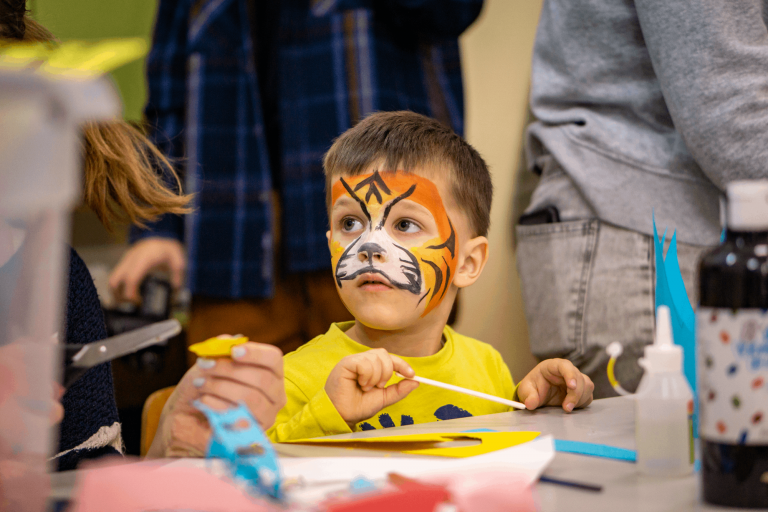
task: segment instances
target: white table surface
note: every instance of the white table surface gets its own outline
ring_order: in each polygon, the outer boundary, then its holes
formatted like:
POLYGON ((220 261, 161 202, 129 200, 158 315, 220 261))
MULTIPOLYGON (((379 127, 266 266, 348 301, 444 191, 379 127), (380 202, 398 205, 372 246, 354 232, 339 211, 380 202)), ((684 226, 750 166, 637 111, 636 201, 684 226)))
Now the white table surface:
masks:
MULTIPOLYGON (((745 510, 711 506, 701 502, 698 474, 679 478, 652 478, 639 475, 634 463, 566 453, 556 453, 554 460, 544 473, 551 477, 602 485, 604 491, 597 493, 539 482, 537 489, 542 512, 582 512, 613 511, 617 512, 712 511, 745 510)), ((520 411, 385 429, 388 436, 398 433, 457 432, 480 428, 486 428, 500 431, 531 430, 549 434, 558 439, 604 444, 634 450, 634 401, 630 398, 618 397, 594 401, 589 407, 567 414, 559 407, 549 407, 534 411, 520 411)), ((381 429, 335 436, 341 438, 375 437, 382 435, 381 429)))
MULTIPOLYGON (((552 477, 602 485, 604 491, 597 493, 544 483, 537 484, 537 492, 542 511, 590 512, 607 511, 623 512, 692 511, 712 511, 743 510, 709 506, 700 501, 698 474, 679 478, 652 478, 639 475, 633 463, 566 453, 556 453, 555 458, 544 474, 552 477)), ((618 397, 594 401, 589 407, 567 414, 561 408, 549 407, 534 411, 521 411, 413 425, 382 430, 375 430, 340 435, 335 438, 356 438, 398 434, 436 432, 459 432, 472 429, 485 428, 501 431, 528 430, 550 434, 556 439, 598 443, 634 450, 634 405, 631 398, 618 397)), ((336 448, 292 446, 288 451, 295 455, 316 456, 349 455, 349 451, 336 448)), ((70 495, 75 472, 66 472, 53 475, 54 495, 61 497, 70 495)))

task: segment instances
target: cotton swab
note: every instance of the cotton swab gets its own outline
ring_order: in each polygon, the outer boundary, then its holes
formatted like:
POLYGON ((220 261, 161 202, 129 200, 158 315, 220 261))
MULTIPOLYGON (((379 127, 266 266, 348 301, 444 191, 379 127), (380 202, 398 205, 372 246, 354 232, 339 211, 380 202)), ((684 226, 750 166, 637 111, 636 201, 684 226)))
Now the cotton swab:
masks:
POLYGON ((409 378, 395 371, 396 375, 404 379, 413 380, 417 382, 469 395, 506 405, 519 409, 526 409, 525 405, 519 402, 509 400, 484 393, 445 383, 422 377, 416 376, 409 378))

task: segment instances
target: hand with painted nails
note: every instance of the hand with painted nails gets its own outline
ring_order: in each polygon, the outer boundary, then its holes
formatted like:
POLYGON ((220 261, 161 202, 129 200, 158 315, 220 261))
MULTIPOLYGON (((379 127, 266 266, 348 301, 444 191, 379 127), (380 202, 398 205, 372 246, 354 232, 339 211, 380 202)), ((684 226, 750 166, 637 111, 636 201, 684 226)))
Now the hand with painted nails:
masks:
POLYGON ((547 359, 538 364, 519 384, 517 392, 520 401, 530 410, 543 406, 561 405, 566 412, 572 412, 575 408, 586 407, 593 399, 594 384, 588 376, 581 373, 570 361, 562 359, 547 359))
POLYGON ((417 381, 403 380, 390 386, 386 385, 395 371, 410 378, 416 373, 401 357, 389 354, 383 347, 348 356, 342 359, 331 372, 325 384, 325 391, 341 416, 353 430, 358 422, 369 419, 381 410, 401 400, 419 386, 417 381))
POLYGON ((210 429, 205 416, 191 404, 197 400, 214 409, 222 410, 243 401, 264 430, 272 426, 279 411, 285 405, 286 399, 284 384, 282 351, 271 345, 250 342, 232 347, 231 356, 210 359, 200 358, 195 366, 186 373, 165 405, 153 443, 146 457, 204 457, 210 438, 210 429))

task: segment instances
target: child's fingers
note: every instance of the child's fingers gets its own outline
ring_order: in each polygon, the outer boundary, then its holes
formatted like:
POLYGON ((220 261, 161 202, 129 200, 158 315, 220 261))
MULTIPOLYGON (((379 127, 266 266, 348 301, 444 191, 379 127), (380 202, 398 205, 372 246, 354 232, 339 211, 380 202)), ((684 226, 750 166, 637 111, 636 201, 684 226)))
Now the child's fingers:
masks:
POLYGON ((375 370, 373 361, 367 357, 362 356, 355 358, 353 370, 357 375, 357 381, 359 386, 365 391, 370 388, 370 383, 374 374, 375 370))
POLYGON ((566 394, 562 402, 562 406, 565 411, 570 412, 576 407, 583 393, 584 387, 584 382, 580 373, 576 367, 569 361, 562 359, 553 359, 545 361, 542 365, 542 375, 552 384, 565 387, 566 394))
POLYGON ((415 371, 404 360, 399 357, 395 355, 390 354, 389 356, 393 366, 393 370, 397 372, 406 377, 415 377, 415 371))
POLYGON ((541 362, 537 367, 544 379, 552 385, 569 387, 569 381, 574 379, 576 375, 563 375, 563 369, 560 364, 568 361, 561 359, 548 359, 541 362), (565 377, 571 377, 569 379, 565 377))
POLYGON ((546 404, 551 386, 550 382, 543 376, 541 372, 535 370, 529 373, 521 383, 518 389, 518 395, 529 410, 535 409, 546 404))
POLYGON ((399 401, 405 397, 419 386, 418 382, 412 380, 404 379, 397 383, 387 387, 381 390, 384 396, 382 409, 387 407, 399 401))
POLYGON ((384 352, 379 359, 381 363, 381 375, 379 380, 374 384, 380 388, 386 387, 387 382, 391 379, 393 374, 394 368, 394 364, 392 360, 392 356, 388 353, 384 352))
POLYGON ((577 408, 585 407, 591 403, 593 399, 594 385, 589 376, 585 375, 582 375, 584 382, 584 391, 579 401, 576 406, 577 408))
POLYGON ((567 392, 562 404, 563 409, 568 412, 572 412, 578 405, 584 392, 584 386, 585 384, 583 378, 580 377, 575 379, 576 383, 576 389, 567 388, 567 392))

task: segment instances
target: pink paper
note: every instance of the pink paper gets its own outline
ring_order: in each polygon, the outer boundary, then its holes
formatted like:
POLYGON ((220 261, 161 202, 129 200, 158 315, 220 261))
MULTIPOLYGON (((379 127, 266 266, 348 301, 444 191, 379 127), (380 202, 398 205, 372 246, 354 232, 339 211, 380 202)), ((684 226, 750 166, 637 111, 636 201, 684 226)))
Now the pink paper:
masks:
POLYGON ((78 486, 73 512, 134 512, 152 510, 190 510, 210 512, 274 512, 278 508, 265 501, 250 496, 227 481, 219 479, 202 469, 192 468, 161 468, 162 463, 131 463, 86 471, 78 486))
POLYGON ((431 478, 423 478, 422 481, 436 483, 446 486, 452 497, 452 501, 461 512, 536 512, 537 508, 532 489, 524 475, 509 471, 488 471, 484 472, 464 473, 455 476, 431 478))

